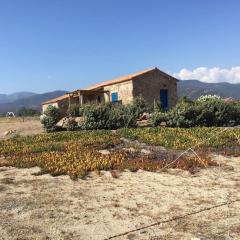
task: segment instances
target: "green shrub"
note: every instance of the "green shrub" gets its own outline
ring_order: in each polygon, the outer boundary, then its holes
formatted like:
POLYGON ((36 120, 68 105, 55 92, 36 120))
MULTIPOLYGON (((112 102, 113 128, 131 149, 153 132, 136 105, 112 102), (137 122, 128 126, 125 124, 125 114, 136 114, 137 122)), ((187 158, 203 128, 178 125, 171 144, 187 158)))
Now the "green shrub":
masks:
POLYGON ((197 125, 196 119, 199 114, 199 110, 197 106, 196 107, 194 103, 186 102, 181 102, 177 104, 175 108, 174 108, 169 112, 168 117, 167 126, 176 127, 192 127, 197 125))
POLYGON ((132 114, 135 114, 138 119, 144 112, 150 112, 152 111, 151 107, 142 96, 140 96, 135 98, 134 99, 130 107, 132 112, 134 113, 132 114))
POLYGON ((47 110, 45 111, 43 115, 40 116, 40 120, 43 125, 44 125, 44 129, 48 132, 53 132, 59 130, 59 129, 56 125, 59 120, 61 119, 61 115, 59 109, 53 106, 48 106, 47 110))
POLYGON ((68 119, 65 125, 66 125, 67 132, 68 131, 72 131, 76 130, 78 126, 77 127, 77 123, 74 118, 71 117, 69 118, 68 119))
POLYGON ((165 114, 159 113, 154 113, 152 119, 154 127, 158 125, 163 121, 167 123, 167 126, 174 127, 187 127, 204 126, 208 127, 213 126, 234 126, 240 124, 240 102, 226 102, 216 97, 209 98, 193 101, 194 102, 188 101, 182 101, 177 104, 172 110, 165 114))
POLYGON ((152 115, 151 120, 152 124, 154 127, 158 126, 163 122, 167 123, 167 122, 169 119, 168 113, 162 112, 156 112, 152 115))
POLYGON ((70 105, 70 106, 68 110, 68 115, 71 117, 76 117, 80 116, 80 105, 78 104, 74 104, 70 105))
POLYGON ((239 103, 231 102, 224 102, 223 100, 219 99, 211 99, 211 100, 200 102, 198 107, 201 110, 196 120, 199 126, 230 126, 239 125, 240 123, 239 119, 240 111, 240 105, 239 103))
POLYGON ((164 111, 161 105, 160 101, 155 101, 154 99, 154 113, 164 112, 162 111, 164 111))
POLYGON ((121 104, 117 104, 107 103, 108 104, 100 105, 91 105, 85 106, 82 110, 82 114, 85 119, 83 123, 80 125, 81 129, 115 129, 125 127, 136 127, 137 123, 137 117, 132 111, 131 105, 127 106, 121 104))

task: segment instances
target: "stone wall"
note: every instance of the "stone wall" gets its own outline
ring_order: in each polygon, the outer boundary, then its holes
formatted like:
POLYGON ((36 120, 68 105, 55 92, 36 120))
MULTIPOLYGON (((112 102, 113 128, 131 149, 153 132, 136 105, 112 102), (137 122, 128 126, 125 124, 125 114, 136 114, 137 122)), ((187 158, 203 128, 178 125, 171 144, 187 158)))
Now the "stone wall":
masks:
POLYGON ((57 108, 59 108, 60 111, 63 116, 65 116, 66 115, 68 110, 69 102, 68 98, 66 99, 64 99, 57 102, 46 104, 42 105, 42 112, 46 111, 48 106, 53 106, 57 108))
POLYGON ((55 103, 51 103, 42 105, 42 112, 45 112, 47 110, 48 106, 53 106, 57 108, 58 108, 58 104, 56 101, 55 103))
MULTIPOLYGON (((118 93, 118 99, 120 102, 121 100, 123 104, 127 104, 131 102, 133 99, 133 85, 131 80, 124 82, 108 86, 104 87, 104 90, 109 91, 110 91, 110 102, 111 100, 111 93, 116 92, 118 93)), ((106 93, 105 96, 105 102, 108 102, 109 100, 109 98, 106 93)))
POLYGON ((141 76, 139 76, 133 79, 133 96, 136 97, 141 95, 144 99, 150 103, 154 103, 154 100, 159 102, 160 100, 160 89, 168 89, 168 104, 169 108, 170 108, 176 105, 177 101, 177 82, 173 79, 169 77, 157 70, 154 70, 141 76))

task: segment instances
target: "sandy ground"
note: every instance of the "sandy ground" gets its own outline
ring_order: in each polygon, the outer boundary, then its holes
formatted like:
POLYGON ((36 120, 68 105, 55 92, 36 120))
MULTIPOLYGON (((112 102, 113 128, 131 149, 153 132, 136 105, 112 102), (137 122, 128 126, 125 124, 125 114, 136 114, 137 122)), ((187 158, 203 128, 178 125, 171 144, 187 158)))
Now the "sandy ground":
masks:
MULTIPOLYGON (((31 174, 38 172, 38 168, 27 169, 5 168, 0 168, 0 239, 54 239, 58 240, 65 239, 87 240, 92 239, 100 240, 160 221, 166 220, 209 207, 234 200, 240 200, 240 158, 226 158, 219 156, 214 156, 218 161, 225 162, 234 167, 213 168, 205 169, 193 176, 182 170, 171 170, 167 172, 155 173, 140 171, 133 173, 126 171, 120 174, 118 178, 113 178, 109 172, 101 172, 100 176, 93 172, 86 180, 73 181, 67 176, 52 177, 48 175, 35 176, 31 174)), ((240 239, 240 202, 236 202, 173 221, 144 229, 121 236, 113 239, 141 239, 153 240, 164 239, 240 239)))
POLYGON ((0 118, 0 139, 8 138, 3 134, 7 131, 12 130, 16 130, 16 134, 23 135, 29 135, 41 133, 43 132, 42 126, 39 120, 39 118, 30 117, 24 119, 20 118, 0 118))

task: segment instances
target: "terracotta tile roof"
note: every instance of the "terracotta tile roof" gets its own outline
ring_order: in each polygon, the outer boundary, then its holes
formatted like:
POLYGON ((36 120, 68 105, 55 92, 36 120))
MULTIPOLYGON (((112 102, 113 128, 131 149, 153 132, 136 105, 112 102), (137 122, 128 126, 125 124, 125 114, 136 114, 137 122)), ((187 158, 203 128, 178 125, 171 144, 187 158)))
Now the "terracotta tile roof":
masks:
POLYGON ((69 97, 69 94, 65 94, 65 95, 60 96, 56 98, 51 99, 42 103, 42 105, 53 103, 54 103, 67 98, 69 97))
POLYGON ((147 69, 143 71, 137 72, 136 73, 125 76, 119 77, 115 79, 110 80, 99 83, 98 83, 87 88, 85 89, 87 90, 91 90, 102 87, 115 84, 118 83, 119 83, 131 80, 132 79, 135 77, 142 75, 146 73, 154 70, 158 68, 149 68, 151 69, 147 69))

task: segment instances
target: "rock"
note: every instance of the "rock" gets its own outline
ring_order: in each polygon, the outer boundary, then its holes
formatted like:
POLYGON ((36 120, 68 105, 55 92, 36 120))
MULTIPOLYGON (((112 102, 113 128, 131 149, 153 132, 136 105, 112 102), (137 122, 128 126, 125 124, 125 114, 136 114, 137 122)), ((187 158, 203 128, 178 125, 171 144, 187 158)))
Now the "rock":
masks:
POLYGON ((66 127, 66 123, 68 120, 68 118, 66 117, 62 118, 56 125, 58 127, 64 128, 65 125, 66 127))
POLYGON ((66 127, 70 124, 68 123, 74 120, 78 126, 81 125, 82 122, 84 122, 84 117, 74 117, 76 118, 70 117, 65 117, 61 119, 56 125, 57 127, 66 128, 68 128, 66 127))
POLYGON ((0 167, 3 167, 8 166, 8 161, 7 160, 4 156, 0 156, 0 167))
POLYGON ((5 136, 9 135, 9 131, 6 131, 2 134, 5 136))
POLYGON ((75 121, 77 124, 77 125, 81 125, 84 121, 84 117, 77 117, 76 116, 75 121))
POLYGON ((126 138, 122 137, 119 139, 123 142, 128 142, 126 143, 130 142, 130 140, 126 138))
POLYGON ((166 122, 162 122, 161 121, 160 126, 165 127, 166 127, 167 123, 166 125, 166 122))
POLYGON ((148 155, 152 153, 150 150, 146 149, 142 149, 141 152, 142 153, 146 155, 148 155))
POLYGON ((234 167, 230 165, 221 165, 220 168, 227 171, 233 171, 234 169, 234 167))
POLYGON ((99 150, 100 153, 104 155, 106 155, 110 154, 110 151, 106 149, 102 150, 99 150))
POLYGON ((103 176, 108 178, 112 178, 112 175, 110 171, 101 171, 102 175, 103 176))
POLYGON ((9 131, 5 131, 3 134, 4 136, 8 136, 11 135, 16 134, 17 131, 15 130, 7 130, 9 131))
POLYGON ((140 116, 140 120, 143 121, 141 120, 146 120, 150 119, 150 114, 145 112, 140 116))
POLYGON ((135 148, 131 147, 129 148, 122 148, 123 151, 129 152, 133 153, 137 151, 135 148))
POLYGON ((139 120, 141 121, 137 121, 137 125, 140 127, 151 127, 152 125, 150 121, 148 120, 139 120))

